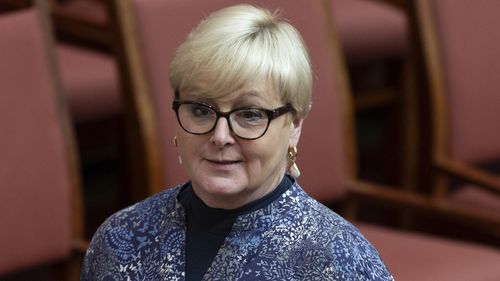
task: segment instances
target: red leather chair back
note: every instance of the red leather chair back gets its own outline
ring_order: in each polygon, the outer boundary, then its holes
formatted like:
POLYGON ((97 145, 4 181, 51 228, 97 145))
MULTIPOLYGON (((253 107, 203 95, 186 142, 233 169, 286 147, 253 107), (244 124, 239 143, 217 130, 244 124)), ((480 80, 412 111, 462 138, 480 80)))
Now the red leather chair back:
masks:
MULTIPOLYGON (((325 202, 341 195, 345 172, 344 165, 345 155, 338 100, 337 83, 327 39, 321 1, 317 0, 311 1, 253 1, 247 1, 247 3, 256 4, 271 9, 282 8, 284 16, 302 33, 310 52, 314 74, 313 105, 312 110, 304 124, 301 140, 298 147, 299 153, 297 162, 302 172, 299 181, 310 194, 325 202)), ((238 4, 238 1, 224 0, 198 1, 132 0, 138 34, 156 113, 161 132, 163 155, 165 166, 166 185, 170 187, 186 180, 185 175, 177 161, 177 150, 171 143, 175 134, 176 120, 171 105, 173 93, 168 80, 168 67, 176 49, 183 41, 190 30, 211 12, 227 6, 238 4)))
POLYGON ((430 1, 433 8, 436 33, 444 76, 445 88, 444 104, 447 110, 446 116, 447 120, 449 152, 454 159, 461 160, 465 162, 486 162, 491 160, 500 159, 500 80, 497 75, 500 71, 500 33, 498 29, 500 22, 498 15, 500 8, 500 2, 493 0, 470 1, 464 0, 456 1, 430 1))
POLYGON ((0 169, 0 275, 9 272, 61 259, 70 254, 70 182, 66 154, 66 145, 64 141, 55 94, 56 90, 54 77, 42 28, 40 16, 34 8, 0 15, 0 169))

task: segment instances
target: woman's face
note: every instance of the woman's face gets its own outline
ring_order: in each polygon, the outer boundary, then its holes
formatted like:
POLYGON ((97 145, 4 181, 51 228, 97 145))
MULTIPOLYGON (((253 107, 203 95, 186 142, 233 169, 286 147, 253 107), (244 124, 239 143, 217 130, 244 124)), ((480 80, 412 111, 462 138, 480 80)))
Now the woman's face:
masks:
MULTIPOLYGON (((261 137, 255 140, 247 140, 239 138, 232 133, 225 118, 220 118, 217 122, 215 129, 206 135, 195 135, 185 132, 178 124, 177 129, 178 147, 183 166, 192 182, 194 193, 208 205, 216 208, 233 209, 260 198, 274 189, 280 182, 285 172, 287 165, 287 152, 289 146, 296 146, 299 141, 302 119, 293 120, 290 112, 272 120, 266 133, 261 137)), ((258 107, 266 109, 273 109, 283 106, 278 93, 265 78, 256 78, 233 92, 220 98, 212 99, 207 99, 197 90, 187 91, 180 94, 180 101, 199 101, 211 104, 216 107, 219 111, 226 112, 236 108, 247 107, 258 107)), ((201 83, 198 88, 204 89, 201 83)))

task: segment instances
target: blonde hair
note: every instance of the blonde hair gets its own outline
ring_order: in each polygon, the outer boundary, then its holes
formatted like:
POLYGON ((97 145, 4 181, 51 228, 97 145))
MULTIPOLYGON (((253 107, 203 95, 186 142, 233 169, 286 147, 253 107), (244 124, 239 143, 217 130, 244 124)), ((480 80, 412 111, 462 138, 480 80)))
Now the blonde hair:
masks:
POLYGON ((306 47, 300 34, 291 24, 280 18, 277 12, 273 13, 266 9, 245 4, 228 7, 212 13, 189 34, 184 43, 179 46, 169 68, 169 80, 177 96, 179 92, 191 89, 199 77, 210 77, 210 89, 205 89, 208 96, 223 95, 242 86, 253 78, 258 77, 266 77, 278 91, 282 102, 291 104, 297 117, 304 118, 308 113, 311 101, 312 83, 312 76, 310 62, 306 47))

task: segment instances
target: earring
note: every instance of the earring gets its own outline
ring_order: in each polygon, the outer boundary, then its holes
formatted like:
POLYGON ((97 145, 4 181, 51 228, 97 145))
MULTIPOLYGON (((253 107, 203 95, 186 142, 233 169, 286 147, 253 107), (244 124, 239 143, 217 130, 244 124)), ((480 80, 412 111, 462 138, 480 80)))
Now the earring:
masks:
MULTIPOLYGON (((178 147, 177 136, 174 136, 173 141, 174 146, 177 147, 178 147)), ((180 155, 178 155, 178 160, 179 164, 181 164, 182 166, 183 161, 182 163, 182 159, 180 155)))
POLYGON ((297 157, 297 148, 295 147, 290 146, 288 149, 288 157, 291 164, 289 171, 290 175, 294 178, 298 178, 300 175, 300 171, 297 166, 295 162, 297 157))

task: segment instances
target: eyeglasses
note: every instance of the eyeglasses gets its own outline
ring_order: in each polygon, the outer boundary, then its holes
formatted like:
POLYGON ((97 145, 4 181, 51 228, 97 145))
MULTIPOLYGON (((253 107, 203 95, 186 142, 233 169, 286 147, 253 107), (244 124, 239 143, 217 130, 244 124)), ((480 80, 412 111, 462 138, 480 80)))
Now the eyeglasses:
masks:
POLYGON ((239 108, 226 112, 220 112, 212 105, 200 102, 188 101, 173 101, 173 108, 176 113, 177 119, 181 127, 187 132, 196 135, 202 135, 207 134, 214 130, 219 119, 223 116, 228 121, 229 127, 232 132, 241 139, 250 140, 254 140, 263 136, 266 132, 271 121, 276 118, 291 111, 293 109, 291 105, 287 104, 281 107, 271 110, 259 108, 239 108))

